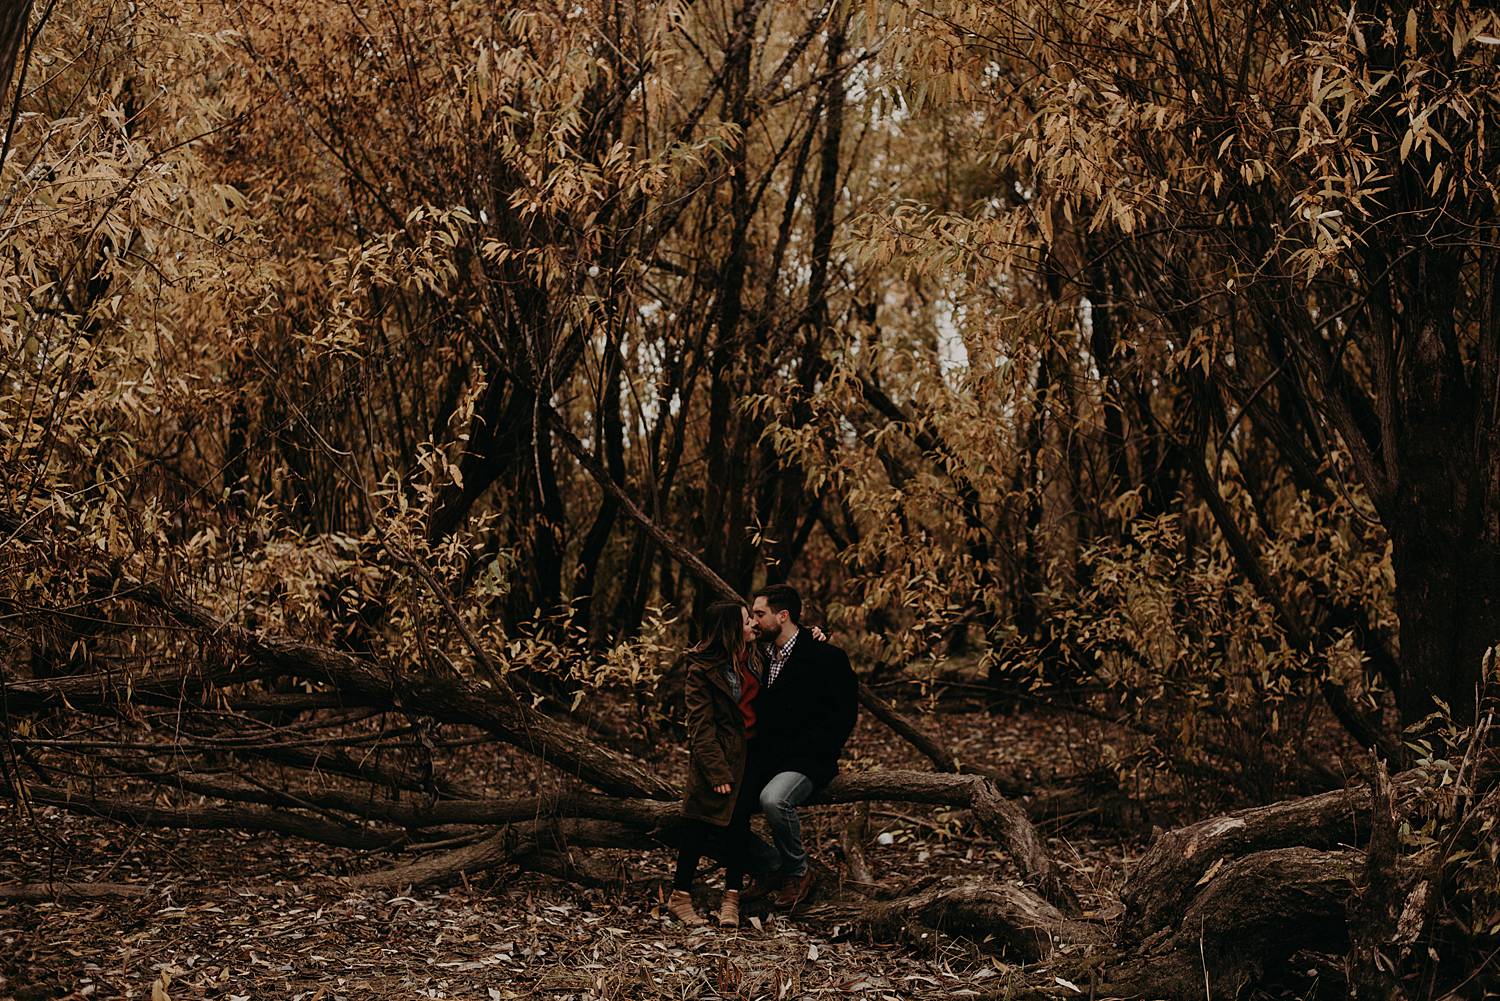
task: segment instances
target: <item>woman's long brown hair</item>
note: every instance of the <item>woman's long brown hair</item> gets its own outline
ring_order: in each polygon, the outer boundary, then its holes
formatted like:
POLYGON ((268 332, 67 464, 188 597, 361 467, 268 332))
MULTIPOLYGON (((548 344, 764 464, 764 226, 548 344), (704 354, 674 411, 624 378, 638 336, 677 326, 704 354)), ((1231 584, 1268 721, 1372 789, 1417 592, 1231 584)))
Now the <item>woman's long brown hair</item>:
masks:
POLYGON ((717 602, 708 606, 703 617, 703 639, 688 651, 697 659, 720 662, 727 660, 737 665, 742 664, 747 654, 748 645, 744 638, 744 606, 736 602, 717 602))

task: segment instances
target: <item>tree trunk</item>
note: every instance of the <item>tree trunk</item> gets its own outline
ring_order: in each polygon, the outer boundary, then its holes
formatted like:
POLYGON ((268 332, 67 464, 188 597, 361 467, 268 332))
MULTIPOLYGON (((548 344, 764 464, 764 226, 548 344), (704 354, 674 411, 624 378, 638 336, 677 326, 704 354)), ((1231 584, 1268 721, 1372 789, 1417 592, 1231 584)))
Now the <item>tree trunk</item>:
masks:
POLYGON ((525 437, 523 433, 529 424, 530 395, 514 388, 512 383, 492 367, 486 376, 487 383, 468 429, 467 445, 459 462, 462 486, 452 482, 439 491, 429 523, 429 539, 436 542, 448 537, 464 523, 472 506, 497 480, 511 471, 516 462, 525 437))
POLYGON ((534 414, 527 417, 534 422, 533 445, 533 458, 539 513, 533 522, 534 541, 531 560, 534 580, 535 607, 544 615, 552 615, 562 611, 562 567, 565 551, 566 512, 556 476, 550 425, 545 417, 534 414))
MULTIPOLYGON (((594 602, 599 566, 617 518, 619 503, 613 494, 605 491, 594 521, 580 551, 573 597, 575 611, 594 645, 603 641, 608 625, 597 609, 605 607, 594 602)), ((604 456, 610 477, 620 486, 624 487, 625 477, 623 422, 621 415, 621 361, 618 351, 611 351, 605 367, 600 419, 595 427, 602 433, 604 456)))
MULTIPOLYGON (((1359 786, 1246 809, 1160 834, 1131 869, 1121 896, 1126 908, 1125 929, 1141 939, 1168 926, 1181 915, 1205 876, 1218 865, 1251 853, 1296 846, 1327 848, 1343 844, 1357 844, 1370 832, 1371 795, 1369 789, 1359 786)), ((1392 781, 1398 795, 1418 788, 1420 777, 1413 771, 1396 776, 1392 781)))
POLYGON ((1401 685, 1399 701, 1402 726, 1413 725, 1440 708, 1437 699, 1446 704, 1458 722, 1473 722, 1483 654, 1500 639, 1500 547, 1489 541, 1500 528, 1500 507, 1455 519, 1455 508, 1430 498, 1411 504, 1411 516, 1391 526, 1400 643, 1401 685), (1465 530, 1481 518, 1489 524, 1465 530))
POLYGON ((1348 945, 1345 912, 1363 865, 1358 852, 1339 851, 1327 852, 1299 846, 1259 852, 1226 863, 1207 880, 1176 923, 1176 930, 1111 973, 1110 982, 1100 986, 1102 994, 1118 993, 1123 986, 1149 991, 1149 996, 1195 1001, 1205 997, 1238 998, 1246 987, 1273 985, 1285 971, 1286 960, 1301 950, 1342 952, 1348 945))

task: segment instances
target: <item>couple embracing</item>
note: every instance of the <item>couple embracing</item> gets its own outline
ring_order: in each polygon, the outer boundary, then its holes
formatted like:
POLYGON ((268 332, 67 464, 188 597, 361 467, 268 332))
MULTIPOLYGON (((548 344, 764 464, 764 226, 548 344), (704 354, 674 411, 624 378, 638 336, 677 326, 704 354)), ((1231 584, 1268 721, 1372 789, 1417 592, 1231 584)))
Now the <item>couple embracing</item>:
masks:
POLYGON ((853 729, 857 710, 857 683, 845 653, 824 641, 821 631, 801 628, 801 599, 794 588, 780 583, 756 592, 751 609, 736 602, 717 603, 707 608, 702 641, 690 651, 684 694, 691 761, 683 812, 687 819, 667 911, 688 926, 707 923, 694 909, 690 888, 703 855, 712 854, 725 861, 725 892, 717 921, 722 927, 738 926, 743 877, 748 873, 757 879, 745 898, 769 895, 772 905, 792 909, 809 893, 814 880, 802 842, 797 808, 834 777, 842 748, 853 729), (750 818, 757 809, 764 812, 773 843, 769 846, 751 831, 750 818))

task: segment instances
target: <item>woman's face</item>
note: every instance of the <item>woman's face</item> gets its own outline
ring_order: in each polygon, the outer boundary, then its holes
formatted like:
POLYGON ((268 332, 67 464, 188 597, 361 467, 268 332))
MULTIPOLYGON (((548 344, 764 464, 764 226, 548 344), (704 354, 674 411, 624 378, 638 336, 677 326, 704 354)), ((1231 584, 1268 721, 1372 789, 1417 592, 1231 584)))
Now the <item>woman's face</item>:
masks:
POLYGON ((742 607, 743 627, 743 637, 746 644, 751 644, 756 640, 757 635, 753 619, 748 609, 742 607))

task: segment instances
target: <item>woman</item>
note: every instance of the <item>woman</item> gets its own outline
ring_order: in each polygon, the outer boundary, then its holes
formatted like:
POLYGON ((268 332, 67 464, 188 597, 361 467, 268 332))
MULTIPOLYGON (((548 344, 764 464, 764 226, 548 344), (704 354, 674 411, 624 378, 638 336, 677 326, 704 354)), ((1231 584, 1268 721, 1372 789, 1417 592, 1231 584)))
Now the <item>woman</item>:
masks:
POLYGON ((759 674, 753 622, 749 610, 739 603, 722 602, 707 608, 703 641, 689 651, 684 696, 691 762, 682 814, 688 819, 667 911, 688 926, 702 926, 706 920, 695 911, 690 893, 698 864, 713 840, 722 839, 726 866, 725 891, 717 922, 723 927, 739 926, 739 895, 749 851, 750 817, 758 799, 754 791, 742 795, 748 740, 753 735, 755 719, 752 702, 759 690, 759 674))

